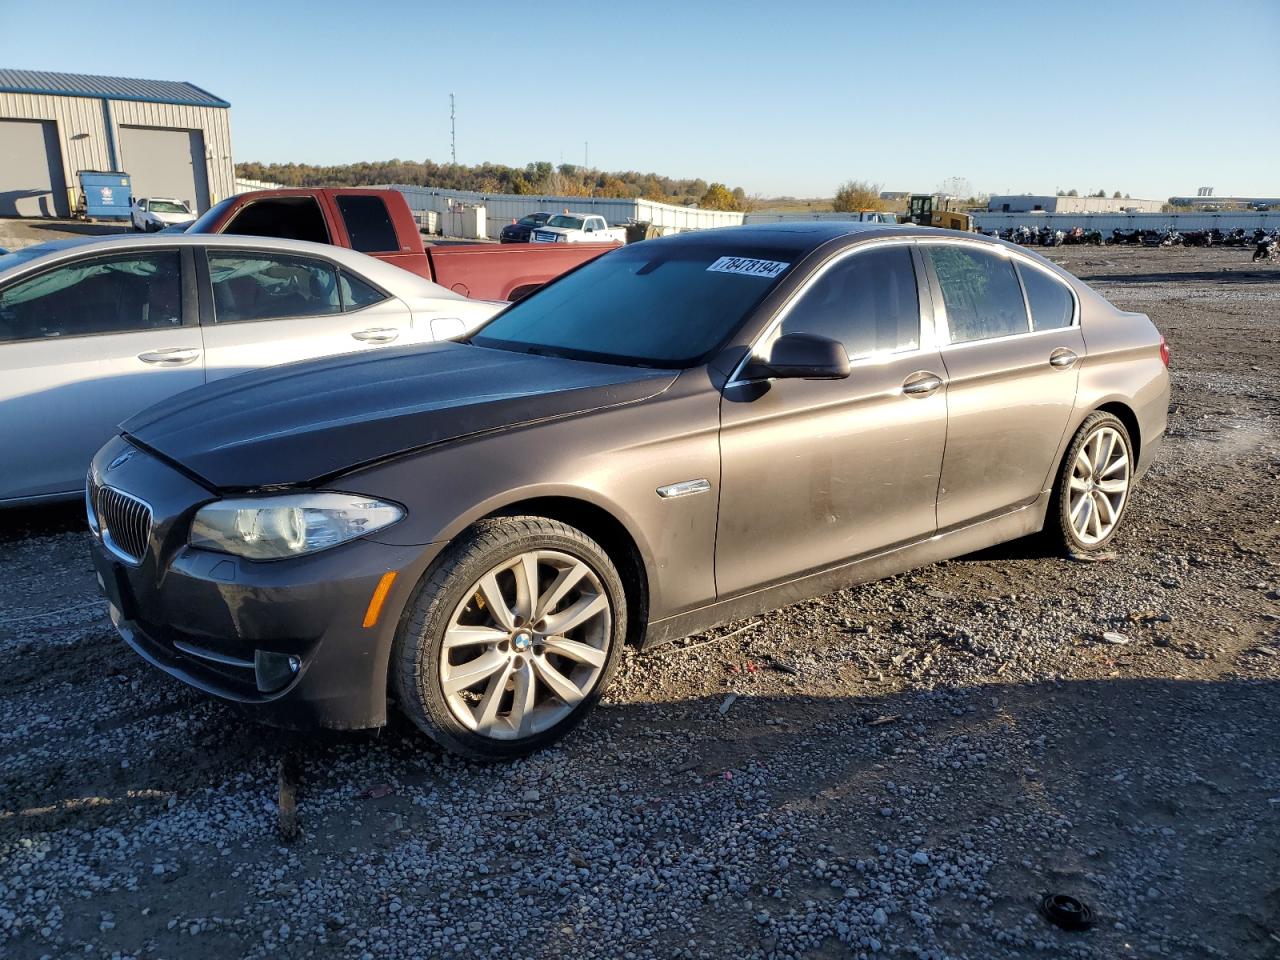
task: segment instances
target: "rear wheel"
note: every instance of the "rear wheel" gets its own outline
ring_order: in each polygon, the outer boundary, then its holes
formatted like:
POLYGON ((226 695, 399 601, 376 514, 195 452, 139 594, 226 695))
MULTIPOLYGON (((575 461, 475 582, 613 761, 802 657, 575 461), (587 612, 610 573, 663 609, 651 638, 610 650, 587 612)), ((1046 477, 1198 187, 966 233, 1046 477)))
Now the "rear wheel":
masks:
POLYGON ((1116 534, 1128 504, 1135 462, 1131 440, 1124 424, 1114 414, 1098 411, 1087 416, 1067 449, 1055 486, 1051 510, 1056 517, 1056 523, 1051 520, 1046 527, 1068 552, 1086 553, 1102 549, 1116 534))
POLYGON ((482 522, 451 546, 429 574, 400 627, 391 666, 392 681, 406 712, 422 730, 450 751, 473 759, 498 760, 519 757, 551 744, 570 731, 597 702, 615 670, 626 629, 625 595, 616 568, 602 549, 581 531, 559 522, 537 517, 513 517, 482 522))

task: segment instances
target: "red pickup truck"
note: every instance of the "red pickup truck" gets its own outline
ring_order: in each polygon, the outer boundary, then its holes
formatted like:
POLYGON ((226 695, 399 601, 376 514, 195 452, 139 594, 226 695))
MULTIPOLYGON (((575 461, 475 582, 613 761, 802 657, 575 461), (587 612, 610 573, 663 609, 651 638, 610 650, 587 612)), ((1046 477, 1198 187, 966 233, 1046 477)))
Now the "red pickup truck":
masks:
POLYGON ((393 190, 330 188, 302 188, 249 192, 224 199, 201 216, 186 232, 278 237, 325 243, 350 248, 394 264, 471 298, 490 300, 517 300, 572 268, 616 248, 617 244, 469 245, 425 246, 412 214, 402 194, 393 190))

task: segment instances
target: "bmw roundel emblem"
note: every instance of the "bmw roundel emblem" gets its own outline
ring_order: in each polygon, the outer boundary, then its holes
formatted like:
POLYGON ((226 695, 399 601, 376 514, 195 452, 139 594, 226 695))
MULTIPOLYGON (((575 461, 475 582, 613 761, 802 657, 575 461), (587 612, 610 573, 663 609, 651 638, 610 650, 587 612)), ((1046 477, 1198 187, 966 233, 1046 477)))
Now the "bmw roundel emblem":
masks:
POLYGON ((121 466, 130 460, 134 456, 135 451, 131 449, 126 451, 115 458, 109 463, 106 469, 109 471, 121 466))

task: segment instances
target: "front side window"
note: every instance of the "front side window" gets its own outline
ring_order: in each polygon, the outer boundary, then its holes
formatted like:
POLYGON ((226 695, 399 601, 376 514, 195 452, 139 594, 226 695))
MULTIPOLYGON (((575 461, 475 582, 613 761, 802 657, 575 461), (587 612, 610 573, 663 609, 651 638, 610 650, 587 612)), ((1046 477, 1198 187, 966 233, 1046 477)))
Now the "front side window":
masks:
MULTIPOLYGON (((329 237, 323 214, 316 200, 311 197, 283 197, 253 201, 237 212, 220 232, 227 234, 233 234, 291 239, 322 243, 329 243, 329 237)), ((198 227, 207 219, 203 217, 193 232, 206 232, 198 227)))
POLYGON ((977 249, 959 245, 923 245, 923 249, 930 260, 942 289, 951 343, 957 343, 996 338, 1029 332, 1026 308, 1014 266, 1008 259, 977 249))
POLYGON ((346 195, 337 197, 336 203, 345 223, 352 248, 360 252, 371 253, 398 251, 399 244, 396 232, 385 203, 380 197, 369 195, 346 195))
POLYGON ((1032 329, 1037 331, 1064 328, 1072 325, 1074 317, 1074 300, 1070 292, 1063 283, 1054 279, 1041 270, 1019 263, 1018 269, 1023 281, 1031 311, 1032 329))
POLYGON ((219 323, 323 316, 340 313, 342 309, 336 270, 328 264, 310 259, 263 253, 221 253, 209 251, 208 259, 215 309, 215 321, 219 323))
POLYGON ((176 251, 156 251, 82 260, 18 282, 0 291, 0 342, 71 337, 179 327, 182 323, 180 254, 176 251))
POLYGON ((618 249, 596 259, 507 308, 471 338, 476 345, 581 359, 668 368, 693 366, 730 337, 765 296, 789 274, 797 255, 792 251, 687 242, 657 241, 618 249))
POLYGON ((918 291, 911 251, 907 246, 897 245, 855 253, 836 263, 814 282, 787 314, 781 326, 781 333, 811 333, 842 342, 850 358, 914 349, 919 346, 920 320, 918 291))

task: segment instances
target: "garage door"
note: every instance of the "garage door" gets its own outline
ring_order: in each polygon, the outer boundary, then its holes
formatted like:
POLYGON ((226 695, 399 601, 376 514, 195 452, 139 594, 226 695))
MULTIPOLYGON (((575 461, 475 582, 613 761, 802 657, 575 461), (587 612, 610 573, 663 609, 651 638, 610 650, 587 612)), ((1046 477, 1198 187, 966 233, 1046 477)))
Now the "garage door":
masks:
POLYGON ((200 212, 207 210, 209 203, 206 161, 202 133, 196 130, 180 130, 145 127, 120 126, 123 170, 131 175, 133 196, 141 198, 171 198, 185 200, 200 212))
POLYGON ((55 122, 51 121, 0 119, 0 216, 69 216, 68 203, 55 122))

